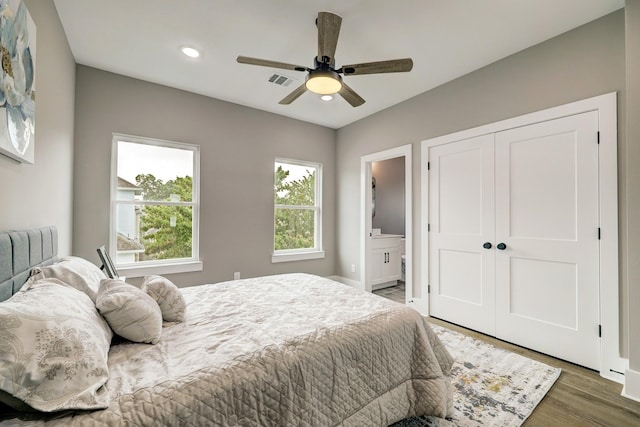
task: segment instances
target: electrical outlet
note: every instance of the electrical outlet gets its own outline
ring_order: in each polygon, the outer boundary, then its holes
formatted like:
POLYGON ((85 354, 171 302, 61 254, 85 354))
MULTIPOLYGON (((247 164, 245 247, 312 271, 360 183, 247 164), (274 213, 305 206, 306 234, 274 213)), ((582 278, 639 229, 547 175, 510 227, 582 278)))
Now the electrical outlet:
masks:
POLYGON ((355 264, 351 264, 351 272, 354 273, 356 272, 356 266, 355 264))
POLYGON ((234 280, 236 280, 240 279, 240 272, 234 272, 234 276, 233 274, 234 280))

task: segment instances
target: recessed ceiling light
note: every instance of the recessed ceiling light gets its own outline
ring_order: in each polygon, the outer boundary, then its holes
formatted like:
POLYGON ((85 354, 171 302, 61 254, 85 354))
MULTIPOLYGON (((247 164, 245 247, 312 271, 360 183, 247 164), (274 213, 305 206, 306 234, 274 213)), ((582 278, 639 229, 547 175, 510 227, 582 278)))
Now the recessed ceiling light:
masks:
POLYGON ((334 98, 333 97, 332 95, 325 95, 321 96, 321 98, 323 101, 330 101, 334 98))
POLYGON ((196 58, 200 56, 200 52, 197 50, 193 48, 189 47, 182 47, 181 50, 183 54, 187 56, 192 58, 196 58))

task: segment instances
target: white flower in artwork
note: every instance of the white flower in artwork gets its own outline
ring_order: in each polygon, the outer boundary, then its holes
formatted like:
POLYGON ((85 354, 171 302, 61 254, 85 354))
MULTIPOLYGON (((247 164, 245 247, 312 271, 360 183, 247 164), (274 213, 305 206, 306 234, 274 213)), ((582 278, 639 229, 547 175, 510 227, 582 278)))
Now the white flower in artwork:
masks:
POLYGON ((5 111, 8 135, 15 150, 23 156, 34 137, 35 117, 34 65, 31 53, 27 18, 28 14, 26 7, 22 1, 0 0, 0 53, 1 59, 0 82, 0 107, 4 107, 5 111))

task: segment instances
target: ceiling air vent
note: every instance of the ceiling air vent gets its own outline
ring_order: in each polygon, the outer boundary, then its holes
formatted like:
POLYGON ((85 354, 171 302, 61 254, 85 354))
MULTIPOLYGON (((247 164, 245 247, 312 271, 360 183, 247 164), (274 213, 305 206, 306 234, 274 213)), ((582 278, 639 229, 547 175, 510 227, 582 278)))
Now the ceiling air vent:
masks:
POLYGON ((290 77, 279 74, 274 74, 269 77, 268 81, 275 84, 282 86, 288 87, 294 79, 290 78, 290 77))

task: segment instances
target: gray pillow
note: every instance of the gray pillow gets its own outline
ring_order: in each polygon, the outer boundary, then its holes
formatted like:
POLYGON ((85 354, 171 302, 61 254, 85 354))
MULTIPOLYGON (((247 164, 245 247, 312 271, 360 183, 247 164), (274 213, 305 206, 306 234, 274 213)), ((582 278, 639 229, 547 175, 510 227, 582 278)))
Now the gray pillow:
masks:
POLYGON ((96 299, 96 306, 107 321, 113 332, 131 341, 156 344, 160 338, 162 331, 162 314, 158 305, 151 297, 141 290, 134 286, 117 279, 102 279, 96 299))
MULTIPOLYGON (((74 409, 98 409, 108 407, 110 400, 105 384, 109 375, 107 361, 112 335, 111 330, 88 296, 59 280, 45 278, 31 283, 29 289, 17 293, 8 300, 0 303, 0 390, 37 410, 47 412, 74 409)), ((2 401, 17 409, 21 409, 15 400, 5 396, 2 401)))

